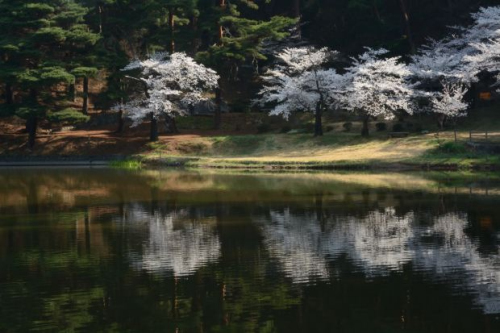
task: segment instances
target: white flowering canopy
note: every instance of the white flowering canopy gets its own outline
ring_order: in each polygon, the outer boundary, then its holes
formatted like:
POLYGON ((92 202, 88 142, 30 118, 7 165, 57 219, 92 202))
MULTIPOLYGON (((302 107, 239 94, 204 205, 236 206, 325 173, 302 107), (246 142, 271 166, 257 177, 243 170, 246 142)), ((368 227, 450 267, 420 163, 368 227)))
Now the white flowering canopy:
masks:
POLYGON ((462 85, 458 83, 453 84, 445 84, 442 92, 436 93, 434 95, 431 99, 432 106, 434 112, 453 118, 467 116, 466 111, 468 107, 468 103, 464 102, 464 97, 467 91, 467 89, 462 85))
POLYGON ((417 80, 450 83, 460 82, 466 84, 477 80, 476 75, 483 70, 493 72, 500 71, 500 6, 482 8, 476 13, 472 14, 473 23, 468 27, 454 27, 455 33, 439 41, 431 40, 429 44, 422 47, 419 53, 412 57, 412 63, 410 67, 417 80))
POLYGON ((174 53, 170 56, 166 53, 156 53, 146 60, 134 60, 121 71, 141 70, 140 80, 144 85, 144 90, 137 92, 132 100, 126 104, 118 106, 126 111, 129 118, 137 125, 150 115, 158 119, 162 115, 174 116, 183 114, 190 107, 202 102, 209 100, 206 93, 217 87, 219 77, 216 72, 198 63, 192 58, 183 53, 174 53))
POLYGON ((385 58, 379 58, 389 52, 384 49, 375 50, 368 48, 366 52, 357 58, 353 58, 353 65, 349 67, 344 75, 344 80, 347 82, 341 96, 341 104, 344 109, 354 112, 360 111, 370 116, 382 116, 387 119, 393 119, 395 111, 402 110, 411 114, 413 112, 411 99, 414 95, 414 90, 407 82, 411 72, 405 64, 401 63, 399 57, 385 58))
POLYGON ((311 47, 300 47, 298 48, 288 48, 276 55, 280 63, 275 69, 268 71, 264 77, 265 87, 258 93, 261 97, 258 102, 261 105, 271 104, 275 105, 269 114, 282 116, 287 119, 293 111, 315 111, 320 103, 333 104, 336 102, 336 95, 343 83, 343 77, 337 73, 334 69, 321 68, 338 54, 326 48, 318 49, 311 47))

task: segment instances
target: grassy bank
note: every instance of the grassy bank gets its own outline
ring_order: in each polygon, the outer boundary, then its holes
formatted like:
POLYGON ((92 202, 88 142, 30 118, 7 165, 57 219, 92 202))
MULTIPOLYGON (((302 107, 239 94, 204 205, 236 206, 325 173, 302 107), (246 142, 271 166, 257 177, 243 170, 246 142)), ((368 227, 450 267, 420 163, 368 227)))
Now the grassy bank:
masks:
MULTIPOLYGON (((454 139, 454 133, 450 131, 430 134, 412 134, 404 138, 390 138, 388 133, 374 133, 370 138, 363 138, 357 133, 335 132, 328 133, 321 137, 315 138, 308 134, 271 134, 205 137, 201 136, 193 136, 185 140, 171 140, 164 138, 158 143, 150 144, 148 151, 137 156, 147 165, 163 165, 208 168, 249 168, 304 169, 445 169, 453 170, 492 169, 500 168, 500 155, 487 153, 468 146, 469 131, 461 131, 457 133, 457 143, 454 139)), ((500 133, 490 132, 489 137, 493 142, 500 133)))

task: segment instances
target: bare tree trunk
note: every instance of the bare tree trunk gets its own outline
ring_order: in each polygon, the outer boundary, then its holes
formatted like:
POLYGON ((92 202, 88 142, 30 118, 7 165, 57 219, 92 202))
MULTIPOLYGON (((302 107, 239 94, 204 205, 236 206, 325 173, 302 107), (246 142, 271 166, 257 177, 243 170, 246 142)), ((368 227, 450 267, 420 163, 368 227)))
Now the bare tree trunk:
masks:
POLYGON ((169 10, 168 19, 170 31, 170 54, 173 54, 175 51, 175 21, 174 12, 172 8, 169 10))
POLYGON ((123 131, 124 126, 123 111, 121 108, 118 113, 118 127, 116 132, 118 133, 122 133, 123 131))
POLYGON ((151 142, 155 142, 158 141, 159 137, 158 132, 158 122, 152 111, 150 114, 151 125, 150 123, 150 140, 151 142))
POLYGON ((301 7, 300 0, 293 0, 293 17, 298 18, 302 17, 301 16, 301 7))
POLYGON ((12 105, 14 101, 13 95, 13 91, 12 86, 10 83, 6 83, 5 86, 5 91, 4 95, 5 99, 5 103, 8 105, 12 105))
POLYGON ((322 104, 320 101, 318 104, 317 102, 315 113, 315 122, 314 135, 315 137, 319 136, 323 136, 322 119, 322 104))
POLYGON ((222 91, 219 86, 215 91, 215 104, 216 104, 215 108, 214 119, 214 129, 218 130, 221 128, 222 100, 222 91))
POLYGON ((26 121, 26 128, 28 132, 28 146, 31 150, 35 145, 36 139, 36 135, 38 124, 38 120, 36 115, 30 115, 26 121))
POLYGON ((83 85, 83 105, 82 110, 83 114, 87 115, 88 113, 88 104, 89 86, 89 78, 85 76, 84 78, 83 85))
MULTIPOLYGON (((222 39, 224 36, 224 30, 222 25, 218 21, 218 43, 220 44, 222 43, 222 39)), ((219 6, 223 11, 226 7, 226 0, 219 0, 219 6)))
POLYGON ((363 125, 362 129, 361 134, 363 137, 368 137, 369 135, 369 118, 371 118, 367 115, 365 115, 363 119, 363 125))
POLYGON ((76 91, 75 84, 73 83, 69 85, 68 90, 68 97, 67 99, 72 102, 76 101, 75 100, 75 93, 76 91))
POLYGON ((167 127, 169 132, 173 134, 178 134, 179 132, 176 123, 175 118, 167 115, 165 120, 166 124, 167 127))
POLYGON ((404 19, 405 28, 409 45, 410 49, 410 53, 413 54, 416 52, 416 48, 413 39, 411 26, 410 21, 410 17, 406 4, 406 0, 400 0, 400 3, 401 9, 404 19))

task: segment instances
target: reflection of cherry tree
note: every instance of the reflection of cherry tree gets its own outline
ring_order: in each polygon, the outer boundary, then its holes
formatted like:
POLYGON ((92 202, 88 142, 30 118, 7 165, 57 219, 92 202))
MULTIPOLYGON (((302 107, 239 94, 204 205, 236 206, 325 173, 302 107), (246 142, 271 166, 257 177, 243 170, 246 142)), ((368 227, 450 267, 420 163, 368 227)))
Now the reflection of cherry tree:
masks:
POLYGON ((448 281, 461 291, 464 289, 473 293, 477 303, 487 313, 500 313, 500 254, 484 255, 478 251, 478 244, 464 233, 467 223, 467 216, 463 214, 450 214, 434 218, 434 224, 424 226, 417 223, 416 213, 409 213, 401 217, 396 216, 392 208, 382 212, 374 211, 362 218, 350 217, 337 217, 327 223, 325 229, 321 229, 314 215, 294 215, 287 211, 283 213, 271 212, 271 222, 264 223, 263 228, 265 241, 270 253, 279 263, 285 274, 297 283, 329 278, 333 270, 328 268, 328 262, 345 256, 357 267, 369 277, 385 275, 395 271, 401 271, 404 264, 411 262, 416 269, 430 275, 433 279, 448 281))
POLYGON ((421 269, 433 272, 437 278, 444 275, 453 277, 457 286, 471 291, 476 296, 475 300, 483 309, 484 313, 500 313, 500 254, 494 254, 483 255, 478 250, 478 245, 466 235, 464 231, 467 225, 467 216, 463 214, 449 214, 436 219, 435 224, 429 228, 421 228, 418 233, 420 237, 414 241, 414 263, 421 269), (433 246, 427 246, 423 241, 427 237, 432 237, 441 239, 441 244, 433 246))
POLYGON ((326 260, 321 254, 321 231, 319 225, 315 223, 306 223, 314 217, 312 216, 296 216, 292 214, 288 210, 283 213, 271 211, 271 223, 263 226, 265 238, 264 241, 272 257, 277 259, 286 275, 292 279, 295 283, 306 282, 313 278, 320 279, 324 279, 328 278, 328 272, 326 268, 326 260))
POLYGON ((131 251, 131 257, 133 265, 136 269, 157 273, 171 272, 176 277, 188 276, 195 273, 200 268, 219 259, 221 250, 219 238, 214 229, 214 225, 206 221, 198 221, 189 219, 186 211, 179 211, 165 215, 160 214, 157 210, 152 215, 133 208, 128 215, 128 222, 132 223, 131 228, 139 227, 146 237, 142 244, 142 251, 131 251))

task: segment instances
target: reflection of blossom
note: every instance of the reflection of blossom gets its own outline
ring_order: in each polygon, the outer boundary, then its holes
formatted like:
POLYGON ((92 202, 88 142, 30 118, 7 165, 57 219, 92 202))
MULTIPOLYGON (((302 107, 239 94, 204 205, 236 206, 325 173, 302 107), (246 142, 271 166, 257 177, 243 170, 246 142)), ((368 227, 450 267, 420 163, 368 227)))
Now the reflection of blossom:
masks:
POLYGON ((437 276, 446 276, 455 277, 453 282, 457 285, 473 292, 477 304, 482 307, 484 312, 489 314, 500 313, 500 256, 496 254, 483 255, 477 250, 478 246, 464 233, 467 223, 467 216, 458 214, 449 214, 436 219, 435 224, 429 229, 424 229, 419 233, 420 238, 415 240, 415 263, 421 269, 431 271, 437 276), (422 240, 431 236, 440 239, 442 243, 429 247, 422 240))
POLYGON ((292 278, 293 282, 307 282, 318 277, 324 279, 329 277, 328 260, 333 260, 345 255, 368 276, 386 275, 392 271, 401 271, 404 264, 410 262, 420 271, 426 272, 434 279, 447 280, 460 290, 464 289, 473 293, 477 303, 485 313, 500 313, 500 254, 484 255, 479 253, 477 244, 466 235, 467 216, 463 214, 450 214, 436 218, 433 225, 423 226, 417 224, 414 212, 401 217, 395 216, 393 209, 384 212, 372 211, 365 218, 345 217, 338 217, 326 224, 326 228, 322 231, 313 215, 294 215, 287 212, 283 213, 271 212, 271 223, 266 223, 263 227, 265 242, 272 256, 277 259, 286 275, 292 278))
POLYGON ((408 248, 409 241, 413 235, 411 224, 413 220, 413 214, 409 214, 403 217, 397 217, 392 211, 382 212, 375 211, 369 213, 367 217, 360 219, 350 217, 343 221, 336 223, 336 228, 330 231, 328 237, 328 242, 325 243, 327 253, 331 253, 330 244, 343 242, 346 245, 344 251, 350 254, 353 260, 361 262, 367 273, 374 274, 385 272, 392 270, 400 270, 403 264, 411 260, 412 253, 408 248))
POLYGON ((325 259, 320 255, 319 242, 317 238, 321 236, 321 231, 318 225, 313 223, 308 223, 310 218, 296 217, 287 211, 283 214, 275 212, 271 212, 272 225, 264 225, 264 232, 266 236, 265 243, 272 257, 276 258, 280 263, 285 274, 297 283, 309 281, 312 278, 323 279, 328 278, 325 259))
POLYGON ((139 270, 158 273, 167 272, 172 272, 175 277, 187 276, 195 273, 200 268, 210 263, 217 261, 220 256, 221 248, 219 238, 213 229, 213 225, 206 223, 183 218, 182 214, 170 214, 166 216, 161 216, 157 211, 152 215, 141 214, 136 212, 129 216, 137 217, 142 216, 142 221, 147 216, 147 223, 142 225, 147 228, 146 236, 148 238, 143 242, 142 253, 132 253, 131 256, 133 262, 133 266, 139 270))

